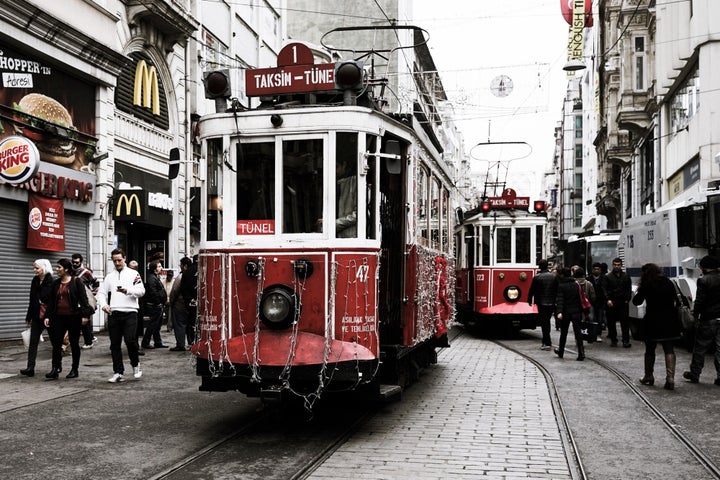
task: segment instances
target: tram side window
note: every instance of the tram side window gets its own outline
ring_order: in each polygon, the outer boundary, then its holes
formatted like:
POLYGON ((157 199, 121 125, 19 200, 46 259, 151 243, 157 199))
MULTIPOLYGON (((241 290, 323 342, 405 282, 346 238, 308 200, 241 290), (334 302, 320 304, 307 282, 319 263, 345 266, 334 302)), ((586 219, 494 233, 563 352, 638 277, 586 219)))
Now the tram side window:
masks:
POLYGON ((441 240, 442 244, 441 249, 445 251, 449 251, 449 233, 451 229, 450 225, 452 225, 450 218, 448 214, 449 202, 449 194, 447 189, 443 188, 441 198, 442 202, 441 205, 442 205, 440 221, 441 229, 441 240))
POLYGON ((275 196, 275 145, 271 142, 263 143, 248 143, 238 144, 237 167, 237 220, 274 220, 275 216, 274 200, 275 196))
POLYGON ((482 226, 481 237, 479 240, 481 243, 480 247, 481 255, 481 265, 486 266, 491 265, 490 257, 491 251, 491 247, 490 226, 482 226))
POLYGON ((308 140, 292 140, 283 142, 283 156, 282 160, 283 170, 283 233, 308 233, 322 231, 322 223, 317 221, 323 217, 323 141, 318 138, 308 140))
POLYGON ((223 212, 222 208, 223 200, 223 193, 222 189, 223 181, 223 156, 222 139, 212 139, 207 141, 207 229, 206 233, 208 241, 215 241, 223 239, 222 231, 223 217, 223 212))
POLYGON ((358 137, 357 133, 348 133, 338 132, 336 136, 336 212, 335 229, 337 238, 357 238, 357 202, 358 174, 357 167, 358 137))
MULTIPOLYGON (((372 156, 368 158, 368 168, 366 178, 366 238, 371 239, 375 239, 377 226, 376 210, 377 200, 376 192, 377 180, 376 157, 372 156)), ((374 136, 368 135, 367 140, 366 150, 370 152, 376 152, 377 144, 378 137, 374 136)))
POLYGON ((427 197, 427 174, 425 170, 419 167, 416 190, 417 194, 416 198, 417 220, 417 236, 420 244, 424 245, 428 245, 428 226, 427 197))
POLYGON ((512 263, 512 245, 511 241, 512 233, 512 228, 497 228, 495 233, 496 235, 496 263, 512 263))
POLYGON ((432 248, 439 249, 440 245, 440 188, 439 183, 436 179, 432 179, 431 183, 431 208, 430 212, 431 214, 430 218, 431 232, 431 242, 432 248))
POLYGON ((515 228, 515 255, 516 253, 515 263, 531 263, 531 228, 515 228))

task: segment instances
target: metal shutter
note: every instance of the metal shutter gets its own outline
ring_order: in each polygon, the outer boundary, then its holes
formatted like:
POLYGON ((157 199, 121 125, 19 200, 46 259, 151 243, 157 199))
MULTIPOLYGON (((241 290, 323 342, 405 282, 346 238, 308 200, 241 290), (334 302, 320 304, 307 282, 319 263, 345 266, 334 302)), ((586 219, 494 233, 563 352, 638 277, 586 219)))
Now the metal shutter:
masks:
POLYGON ((0 339, 20 339, 20 333, 25 327, 24 321, 28 303, 30 284, 34 274, 32 264, 37 258, 47 258, 54 267, 57 260, 61 258, 69 258, 74 253, 80 253, 87 259, 88 241, 88 215, 76 212, 65 210, 65 230, 66 252, 49 252, 26 249, 26 238, 28 207, 26 203, 7 201, 0 201, 0 236, 4 247, 0 256, 0 264, 2 268, 0 278, 0 339))

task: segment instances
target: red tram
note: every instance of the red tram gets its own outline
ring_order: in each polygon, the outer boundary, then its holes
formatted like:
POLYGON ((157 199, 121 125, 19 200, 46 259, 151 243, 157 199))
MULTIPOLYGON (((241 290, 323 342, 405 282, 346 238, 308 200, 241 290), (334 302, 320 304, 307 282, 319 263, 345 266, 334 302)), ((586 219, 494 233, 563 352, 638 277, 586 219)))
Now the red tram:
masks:
POLYGON ((198 341, 192 346, 202 391, 236 391, 265 398, 298 395, 310 403, 324 392, 368 388, 377 393, 381 384, 404 386, 414 379, 422 367, 436 362, 436 348, 447 346, 447 323, 453 316, 453 185, 436 138, 413 115, 385 114, 376 106, 373 83, 359 61, 314 65, 309 48, 296 42, 281 50, 277 68, 246 71, 247 95, 263 95, 258 109, 232 110, 202 117, 199 127, 206 183, 202 202, 202 244, 199 255, 198 341), (299 79, 301 85, 284 84, 299 79))
POLYGON ((517 197, 514 189, 506 188, 499 197, 487 197, 478 208, 464 213, 462 221, 456 228, 456 301, 459 321, 469 327, 484 330, 501 328, 522 329, 534 329, 538 324, 537 306, 528 304, 528 293, 539 259, 544 258, 544 242, 547 220, 544 201, 535 201, 531 212, 529 197, 517 197))

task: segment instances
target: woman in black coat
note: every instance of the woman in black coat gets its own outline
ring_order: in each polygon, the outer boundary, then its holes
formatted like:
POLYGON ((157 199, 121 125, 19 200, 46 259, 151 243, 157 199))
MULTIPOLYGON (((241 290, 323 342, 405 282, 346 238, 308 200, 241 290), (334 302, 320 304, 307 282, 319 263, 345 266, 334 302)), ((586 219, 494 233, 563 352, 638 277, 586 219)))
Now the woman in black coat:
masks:
POLYGON ((53 380, 58 378, 58 374, 62 371, 62 345, 65 332, 68 332, 72 355, 72 367, 66 378, 77 378, 81 351, 79 343, 80 334, 83 323, 87 323, 91 314, 85 287, 80 278, 72 276, 73 268, 69 259, 59 259, 56 266, 58 277, 53 283, 45 318, 45 326, 49 327, 53 338, 52 369, 49 373, 45 375, 47 379, 53 380))
POLYGON ((585 359, 583 342, 581 330, 581 324, 584 314, 581 306, 579 285, 572 275, 570 268, 565 267, 560 270, 559 275, 559 281, 556 300, 556 317, 559 321, 561 331, 559 345, 554 351, 560 358, 563 358, 569 327, 572 323, 575 338, 578 356, 576 360, 581 361, 585 359))
POLYGON ((677 298, 676 291, 671 280, 664 276, 657 265, 649 263, 642 266, 639 286, 635 295, 632 300, 633 304, 638 305, 646 302, 646 313, 643 319, 642 329, 645 340, 644 370, 645 374, 640 383, 647 385, 654 385, 653 373, 655 360, 655 352, 658 342, 662 345, 665 356, 666 370, 666 381, 664 388, 668 390, 674 390, 674 379, 676 360, 673 343, 680 337, 680 327, 676 314, 677 298))
POLYGON ((34 375, 38 346, 41 334, 46 327, 43 322, 44 310, 49 302, 53 282, 52 271, 52 267, 49 260, 45 259, 38 259, 33 264, 35 275, 32 280, 31 284, 28 309, 26 315, 26 322, 30 328, 30 340, 28 350, 27 368, 20 370, 21 374, 30 377, 34 375))

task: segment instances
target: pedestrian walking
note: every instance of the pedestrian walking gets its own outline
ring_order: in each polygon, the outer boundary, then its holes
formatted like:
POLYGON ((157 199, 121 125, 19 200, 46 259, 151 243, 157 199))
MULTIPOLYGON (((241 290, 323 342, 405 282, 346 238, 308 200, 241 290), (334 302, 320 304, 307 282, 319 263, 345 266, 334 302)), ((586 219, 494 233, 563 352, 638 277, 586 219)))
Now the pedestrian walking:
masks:
POLYGON ((602 285, 604 289, 603 294, 606 299, 606 317, 607 321, 608 335, 611 341, 611 346, 616 347, 618 343, 617 332, 617 322, 620 322, 623 347, 627 348, 631 347, 629 331, 629 304, 632 294, 630 277, 623 270, 623 262, 619 257, 612 260, 612 270, 605 275, 602 285))
POLYGON ((604 275, 601 263, 595 262, 592 266, 591 272, 587 279, 592 285, 594 289, 596 297, 592 307, 592 314, 596 327, 597 340, 600 342, 602 331, 606 329, 606 303, 607 299, 604 295, 604 288, 602 284, 604 280, 604 275))
POLYGON ((554 353, 563 358, 569 327, 572 323, 577 351, 577 360, 582 362, 585 358, 583 341, 581 331, 581 324, 583 317, 583 312, 580 297, 580 287, 573 277, 570 268, 565 267, 560 270, 559 277, 559 281, 555 305, 556 317, 560 322, 560 333, 559 347, 554 349, 554 353))
POLYGON ((114 375, 108 380, 111 384, 124 381, 124 367, 121 347, 124 339, 135 378, 140 378, 142 373, 139 361, 137 335, 137 329, 139 301, 145 294, 145 289, 139 273, 127 266, 125 253, 120 249, 114 249, 111 253, 111 258, 116 272, 109 272, 101 283, 97 295, 98 304, 103 312, 109 315, 108 322, 108 327, 114 375))
POLYGON ((192 345, 195 340, 195 325, 197 314, 197 302, 198 268, 198 257, 195 255, 192 262, 183 274, 180 287, 182 296, 185 304, 188 317, 186 325, 186 335, 188 345, 192 345))
MULTIPOLYGON (((94 275, 92 270, 83 265, 83 258, 81 254, 76 253, 72 255, 71 260, 73 268, 73 274, 81 280, 83 284, 89 288, 94 296, 96 294, 100 283, 94 275)), ((82 349, 91 349, 97 338, 94 336, 92 322, 88 320, 82 327, 82 334, 84 342, 82 349)))
POLYGON ((683 377, 693 383, 698 383, 704 364, 704 356, 714 342, 715 346, 714 359, 714 364, 716 372, 716 377, 714 384, 720 386, 720 260, 711 256, 705 256, 698 262, 704 275, 698 280, 696 297, 693 307, 693 313, 695 320, 695 337, 690 370, 683 373, 683 377))
MULTIPOLYGON (((46 259, 37 259, 33 264, 33 268, 35 275, 31 282, 28 307, 25 320, 30 329, 30 338, 28 350, 27 367, 20 370, 20 374, 30 377, 34 377, 38 345, 43 331, 46 327, 44 321, 47 306, 52 289, 53 278, 52 275, 52 267, 50 261, 46 259)), ((48 333, 52 341, 49 329, 48 333)))
POLYGON ((150 262, 149 269, 145 286, 145 311, 149 318, 148 324, 145 331, 141 345, 143 349, 160 348, 169 348, 162 341, 160 332, 163 318, 163 313, 167 299, 167 293, 160 277, 162 266, 159 262, 150 262), (152 347, 150 343, 151 338, 153 342, 152 347))
POLYGON ((680 327, 676 315, 677 299, 673 283, 662 272, 656 264, 649 263, 642 266, 640 281, 635 295, 632 300, 633 304, 640 305, 644 302, 646 303, 646 312, 642 322, 641 331, 644 337, 645 348, 644 361, 644 375, 639 382, 645 385, 654 385, 654 374, 655 354, 657 343, 661 344, 665 355, 666 375, 665 389, 674 391, 674 381, 676 361, 676 356, 674 352, 674 341, 680 338, 680 327))
POLYGON ((548 261, 542 258, 538 263, 539 273, 535 275, 531 284, 528 294, 528 303, 531 305, 536 304, 538 309, 539 317, 539 321, 542 333, 541 350, 549 350, 552 345, 550 334, 551 326, 551 318, 555 310, 555 301, 557 294, 558 280, 556 276, 548 270, 548 261))
POLYGON ((57 379, 62 369, 62 345, 64 337, 67 331, 72 355, 72 364, 71 369, 66 378, 77 378, 81 351, 79 340, 82 324, 88 322, 91 315, 92 309, 89 304, 84 286, 78 278, 72 275, 73 270, 71 261, 66 258, 57 261, 56 267, 57 277, 53 282, 45 316, 45 326, 50 328, 52 339, 52 370, 46 375, 46 379, 57 379))
POLYGON ((181 285, 183 277, 192 264, 192 260, 187 257, 183 257, 180 261, 180 272, 173 284, 169 297, 172 313, 173 326, 176 343, 175 347, 169 349, 172 351, 186 351, 185 347, 187 332, 188 313, 185 301, 182 295, 181 285))

